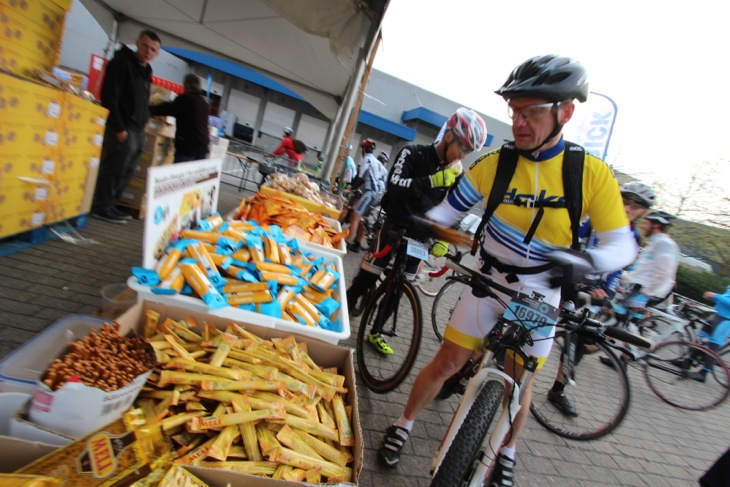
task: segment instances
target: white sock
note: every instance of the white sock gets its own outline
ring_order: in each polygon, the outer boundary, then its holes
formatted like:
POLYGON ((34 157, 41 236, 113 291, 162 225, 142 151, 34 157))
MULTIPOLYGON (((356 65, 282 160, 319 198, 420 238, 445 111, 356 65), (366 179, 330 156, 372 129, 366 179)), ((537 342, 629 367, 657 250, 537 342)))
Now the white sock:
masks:
POLYGON ((406 419, 402 414, 394 424, 396 426, 398 426, 405 429, 410 433, 411 432, 415 422, 415 420, 410 420, 406 419))
POLYGON ((512 447, 502 446, 500 450, 500 453, 505 456, 513 460, 514 460, 515 457, 516 447, 512 447))

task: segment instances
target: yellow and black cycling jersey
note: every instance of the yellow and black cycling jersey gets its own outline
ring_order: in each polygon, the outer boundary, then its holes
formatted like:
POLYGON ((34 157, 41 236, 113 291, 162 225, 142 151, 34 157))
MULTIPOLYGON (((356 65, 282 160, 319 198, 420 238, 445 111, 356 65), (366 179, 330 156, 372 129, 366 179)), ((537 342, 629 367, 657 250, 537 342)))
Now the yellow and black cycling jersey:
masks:
MULTIPOLYGON (((544 213, 531 239, 525 239, 544 201, 559 202, 565 198, 562 170, 565 143, 561 140, 556 146, 540 153, 537 161, 520 154, 515 171, 503 200, 504 204, 500 204, 484 228, 480 243, 487 252, 499 261, 512 266, 529 267, 538 266, 548 262, 547 254, 556 249, 570 247, 572 240, 570 216, 567 208, 543 207, 544 213), (517 200, 523 201, 521 205, 510 204, 517 200)), ((628 227, 629 223, 623 207, 618 183, 610 169, 604 162, 586 152, 582 180, 582 218, 589 215, 596 231, 600 233, 628 227)), ((500 149, 484 155, 472 164, 456 187, 451 190, 442 204, 430 211, 428 216, 441 223, 448 224, 457 221, 464 213, 477 204, 486 205, 496 175, 500 149)))

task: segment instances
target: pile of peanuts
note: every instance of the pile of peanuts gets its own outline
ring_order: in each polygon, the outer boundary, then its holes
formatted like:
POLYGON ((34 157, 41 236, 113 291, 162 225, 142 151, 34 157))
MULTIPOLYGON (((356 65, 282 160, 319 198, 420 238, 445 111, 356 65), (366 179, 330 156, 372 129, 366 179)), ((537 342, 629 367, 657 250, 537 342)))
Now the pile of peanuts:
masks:
POLYGON ((105 323, 99 332, 92 330, 88 336, 71 345, 68 353, 52 362, 41 381, 52 390, 57 391, 70 381, 80 382, 87 386, 98 388, 106 392, 117 390, 126 386, 141 374, 151 369, 155 362, 154 355, 149 353, 146 339, 139 337, 123 337, 118 334, 119 324, 105 323))

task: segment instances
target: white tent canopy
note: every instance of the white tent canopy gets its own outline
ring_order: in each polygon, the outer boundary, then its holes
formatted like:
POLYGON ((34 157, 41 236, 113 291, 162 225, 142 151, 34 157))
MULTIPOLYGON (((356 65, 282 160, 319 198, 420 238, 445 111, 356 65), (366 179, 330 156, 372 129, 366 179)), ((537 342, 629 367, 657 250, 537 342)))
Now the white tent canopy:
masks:
POLYGON ((80 0, 115 41, 132 43, 144 27, 159 32, 165 46, 179 47, 211 54, 246 66, 272 78, 297 93, 333 122, 337 128, 330 136, 328 164, 336 155, 336 148, 344 131, 345 120, 349 117, 366 62, 372 50, 389 0, 84 0, 80 0))

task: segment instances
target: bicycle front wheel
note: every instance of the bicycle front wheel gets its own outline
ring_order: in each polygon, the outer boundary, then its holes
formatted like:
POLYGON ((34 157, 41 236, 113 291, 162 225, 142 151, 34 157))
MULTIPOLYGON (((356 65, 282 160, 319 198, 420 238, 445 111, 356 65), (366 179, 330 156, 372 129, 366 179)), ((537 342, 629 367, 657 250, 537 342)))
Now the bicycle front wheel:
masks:
POLYGON ((479 393, 473 405, 467 414, 442 462, 432 479, 431 487, 449 487, 465 485, 473 472, 475 462, 494 417, 502 401, 506 389, 502 382, 493 380, 486 383, 479 393))
POLYGON ((651 316, 641 320, 637 323, 639 334, 651 340, 657 345, 665 341, 682 339, 686 341, 693 341, 694 337, 692 335, 690 327, 679 324, 661 316, 651 316))
POLYGON ((463 289, 463 286, 457 286, 458 280, 449 279, 443 285, 434 298, 431 310, 431 321, 434 332, 440 343, 443 341, 443 334, 457 301, 463 289))
POLYGON ((422 335, 422 316, 420 300, 414 287, 408 282, 402 282, 400 292, 387 292, 387 284, 379 286, 366 305, 358 332, 356 350, 359 372, 367 388, 377 393, 389 392, 398 386, 408 375, 417 357, 422 335), (373 331, 378 332, 393 352, 386 355, 375 339, 371 341, 373 331))
POLYGON ((559 404, 551 402, 549 395, 562 364, 560 358, 566 343, 566 331, 559 330, 556 334, 550 356, 535 379, 531 409, 532 414, 542 426, 562 437, 575 440, 590 440, 602 437, 611 432, 620 425, 627 413, 630 401, 630 390, 629 381, 625 367, 610 348, 603 343, 595 343, 595 352, 583 355, 582 359, 574 366, 574 380, 565 386, 564 395, 577 412, 577 416, 568 416, 559 408, 559 404))
POLYGON ((709 409, 722 403, 729 395, 730 372, 726 363, 714 352, 697 344, 676 340, 662 343, 645 357, 644 373, 647 384, 656 395, 665 402, 681 409, 700 411, 709 409), (705 361, 706 354, 712 354, 715 361, 712 373, 701 374, 705 361))

